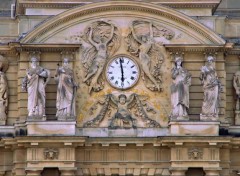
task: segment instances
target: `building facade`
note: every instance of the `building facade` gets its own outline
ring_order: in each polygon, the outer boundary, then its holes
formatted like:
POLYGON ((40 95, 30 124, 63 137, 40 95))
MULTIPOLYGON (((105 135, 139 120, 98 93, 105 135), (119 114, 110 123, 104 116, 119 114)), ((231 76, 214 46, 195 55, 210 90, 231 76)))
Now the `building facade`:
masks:
POLYGON ((232 0, 170 0, 138 1, 42 0, 3 1, 0 19, 0 147, 0 176, 54 176, 93 175, 172 176, 235 176, 240 174, 240 104, 240 68, 239 53, 240 21, 239 2, 232 0))

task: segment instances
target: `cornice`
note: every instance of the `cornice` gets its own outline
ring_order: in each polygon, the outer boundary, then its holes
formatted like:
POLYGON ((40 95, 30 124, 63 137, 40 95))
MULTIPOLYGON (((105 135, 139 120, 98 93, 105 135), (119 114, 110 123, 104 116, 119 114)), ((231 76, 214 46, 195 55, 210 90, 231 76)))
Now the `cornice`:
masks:
POLYGON ((96 3, 79 7, 74 8, 64 12, 47 20, 28 33, 25 38, 21 39, 21 43, 33 43, 41 36, 58 25, 69 22, 69 21, 79 17, 83 18, 85 16, 94 14, 103 13, 117 11, 127 11, 143 13, 147 13, 164 17, 176 21, 182 25, 187 26, 198 32, 201 35, 205 37, 213 43, 216 44, 223 44, 226 42, 221 38, 217 34, 198 22, 191 18, 173 9, 167 7, 155 5, 147 3, 140 2, 120 1, 114 2, 110 1, 106 2, 96 3))
POLYGON ((7 44, 5 45, 0 45, 0 55, 15 55, 17 53, 15 49, 15 47, 12 47, 7 44))
POLYGON ((231 51, 233 47, 233 43, 227 43, 223 45, 201 45, 197 44, 193 45, 183 44, 176 45, 178 44, 168 44, 164 45, 169 52, 174 52, 172 53, 179 52, 186 52, 195 53, 204 52, 209 53, 220 52, 224 52, 231 51))
POLYGON ((73 52, 76 51, 79 47, 81 45, 77 44, 18 44, 20 45, 16 46, 16 50, 19 52, 24 51, 30 52, 31 51, 50 52, 54 52, 71 51, 73 52))
MULTIPOLYGON (((59 0, 53 0, 49 1, 45 0, 37 0, 33 1, 29 0, 18 0, 17 5, 18 11, 22 11, 23 12, 25 8, 69 8, 77 6, 86 5, 91 3, 95 3, 100 1, 98 0, 65 0, 67 1, 59 0)), ((146 2, 158 5, 163 5, 174 8, 207 8, 216 9, 220 2, 220 0, 151 0, 147 1, 144 2, 146 2)), ((118 0, 113 0, 111 1, 115 2, 118 0)))

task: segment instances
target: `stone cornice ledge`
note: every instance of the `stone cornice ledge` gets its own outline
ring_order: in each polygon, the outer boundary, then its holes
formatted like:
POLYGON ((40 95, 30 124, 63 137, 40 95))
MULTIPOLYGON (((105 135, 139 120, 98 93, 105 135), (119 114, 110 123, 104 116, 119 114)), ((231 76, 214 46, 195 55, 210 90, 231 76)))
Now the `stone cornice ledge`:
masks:
MULTIPOLYGON (((36 1, 28 0, 19 0, 18 3, 18 8, 23 8, 21 9, 30 8, 68 8, 80 5, 85 5, 87 4, 99 2, 99 0, 63 0, 53 0, 49 1, 45 0, 34 0, 36 1)), ((215 9, 219 4, 221 0, 150 0, 146 2, 159 5, 164 5, 175 8, 208 8, 215 9)), ((114 1, 118 1, 116 0, 111 0, 114 1)))
POLYGON ((232 43, 227 43, 223 45, 213 45, 195 44, 166 44, 164 45, 169 52, 201 52, 222 52, 231 51, 231 49, 233 49, 234 44, 232 43))

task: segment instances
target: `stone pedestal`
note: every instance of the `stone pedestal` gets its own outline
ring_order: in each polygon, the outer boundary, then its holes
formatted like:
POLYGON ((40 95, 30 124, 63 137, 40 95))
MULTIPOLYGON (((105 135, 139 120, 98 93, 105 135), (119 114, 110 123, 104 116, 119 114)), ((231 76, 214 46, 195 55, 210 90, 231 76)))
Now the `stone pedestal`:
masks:
POLYGON ((217 122, 215 121, 219 121, 219 117, 208 116, 200 114, 200 121, 204 121, 209 122, 210 121, 211 122, 212 121, 217 122))
POLYGON ((43 171, 39 170, 26 170, 26 176, 41 176, 41 172, 43 171))
POLYGON ((10 136, 14 136, 15 135, 15 131, 14 126, 0 126, 0 136, 5 136, 9 137, 10 136))
POLYGON ((26 124, 27 128, 27 132, 28 136, 30 136, 35 135, 33 136, 42 135, 40 136, 45 135, 45 136, 52 135, 75 135, 75 128, 76 122, 60 121, 62 122, 56 121, 46 121, 42 122, 27 122, 26 124))
POLYGON ((204 168, 205 176, 219 176, 220 175, 219 172, 221 169, 217 168, 213 169, 208 169, 204 168))
POLYGON ((60 170, 61 176, 74 176, 75 174, 75 170, 60 170))
POLYGON ((28 116, 27 119, 27 121, 46 121, 46 116, 28 116))
POLYGON ((170 168, 171 176, 185 176, 186 174, 186 172, 187 168, 170 168))
POLYGON ((218 136, 219 134, 219 128, 220 122, 171 122, 169 123, 170 129, 169 127, 170 133, 170 135, 184 136, 188 135, 195 136, 218 136))
POLYGON ((240 133, 240 125, 238 126, 230 126, 228 129, 229 134, 235 135, 239 135, 240 133))
POLYGON ((76 135, 80 136, 99 137, 151 137, 164 136, 168 135, 168 129, 166 128, 145 128, 127 129, 117 129, 99 128, 77 128, 76 133, 76 135))

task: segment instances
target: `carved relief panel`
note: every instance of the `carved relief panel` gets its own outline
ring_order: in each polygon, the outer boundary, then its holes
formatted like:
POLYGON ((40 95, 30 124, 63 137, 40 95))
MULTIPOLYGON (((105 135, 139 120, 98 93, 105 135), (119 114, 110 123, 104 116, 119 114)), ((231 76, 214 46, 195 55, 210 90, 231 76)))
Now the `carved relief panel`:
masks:
POLYGON ((153 127, 167 127, 168 118, 170 107, 168 96, 169 96, 169 88, 170 76, 162 72, 170 72, 171 68, 171 64, 166 51, 163 45, 166 41, 171 41, 175 35, 174 31, 162 25, 145 20, 136 20, 129 18, 124 24, 120 23, 119 19, 109 20, 101 20, 90 22, 82 26, 82 31, 77 32, 66 39, 68 43, 78 43, 80 47, 75 66, 77 81, 82 83, 78 92, 79 101, 77 101, 78 121, 84 127, 99 127, 120 128, 153 127), (125 98, 125 103, 121 104, 119 96, 122 94, 125 98), (120 112, 124 110, 124 115, 120 112), (131 97, 135 97, 130 101, 131 97), (120 121, 115 119, 121 119, 120 121))

